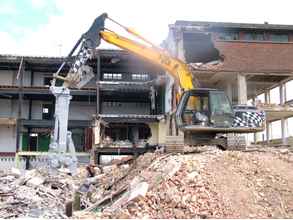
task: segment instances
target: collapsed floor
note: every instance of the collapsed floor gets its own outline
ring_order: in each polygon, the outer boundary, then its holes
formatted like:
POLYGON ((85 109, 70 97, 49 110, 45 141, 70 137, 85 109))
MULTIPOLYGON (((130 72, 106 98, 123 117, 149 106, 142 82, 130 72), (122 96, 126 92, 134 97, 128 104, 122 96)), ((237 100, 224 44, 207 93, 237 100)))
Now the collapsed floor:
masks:
POLYGON ((53 176, 43 169, 21 172, 15 168, 10 171, 2 171, 0 182, 0 218, 24 217, 67 218, 65 214, 65 207, 75 198, 73 202, 75 209, 83 209, 73 213, 73 218, 93 218, 97 217, 110 218, 293 218, 293 173, 292 167, 293 155, 288 149, 258 149, 252 152, 222 151, 211 148, 205 148, 203 152, 183 155, 175 154, 148 153, 135 160, 131 157, 126 157, 122 159, 113 161, 111 165, 100 167, 80 168, 78 176, 72 177, 63 172, 53 176))

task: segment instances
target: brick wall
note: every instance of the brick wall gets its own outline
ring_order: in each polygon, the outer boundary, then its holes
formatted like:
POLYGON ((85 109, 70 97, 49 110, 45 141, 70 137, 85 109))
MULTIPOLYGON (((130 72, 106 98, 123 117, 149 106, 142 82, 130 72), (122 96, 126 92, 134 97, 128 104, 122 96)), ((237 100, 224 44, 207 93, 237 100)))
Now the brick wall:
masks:
POLYGON ((264 72, 268 71, 281 72, 291 72, 293 69, 293 43, 283 43, 261 42, 254 42, 232 41, 215 41, 215 47, 220 50, 220 54, 224 55, 224 60, 223 65, 219 67, 222 70, 231 70, 251 72, 264 72))

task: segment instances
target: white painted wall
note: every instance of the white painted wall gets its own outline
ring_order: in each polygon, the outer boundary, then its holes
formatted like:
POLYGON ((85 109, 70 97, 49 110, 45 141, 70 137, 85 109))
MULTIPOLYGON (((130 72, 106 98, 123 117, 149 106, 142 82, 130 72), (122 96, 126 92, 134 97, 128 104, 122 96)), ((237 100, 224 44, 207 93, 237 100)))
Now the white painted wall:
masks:
POLYGON ((271 133, 270 140, 274 139, 278 139, 282 138, 281 122, 281 120, 279 120, 277 121, 271 122, 270 125, 271 123, 270 130, 271 128, 270 135, 271 133))
POLYGON ((285 82, 286 92, 286 101, 288 101, 293 100, 293 80, 288 81, 286 84, 285 82))
POLYGON ((287 119, 287 126, 288 124, 287 133, 287 137, 291 137, 289 136, 293 137, 293 117, 291 117, 287 119))
POLYGON ((170 76, 166 75, 168 76, 168 80, 166 84, 165 95, 165 113, 167 113, 171 111, 172 109, 172 87, 174 83, 174 79, 170 76))
MULTIPOLYGON (((19 85, 19 80, 16 79, 18 71, 5 70, 1 70, 0 73, 0 85, 19 85)), ((24 73, 23 82, 23 86, 28 86, 30 85, 30 81, 31 75, 30 71, 25 71, 24 73)))
POLYGON ((262 103, 265 103, 265 94, 263 93, 259 95, 255 98, 258 100, 262 103))
POLYGON ((52 76, 52 74, 48 73, 38 72, 34 72, 34 75, 33 86, 44 86, 44 78, 48 76, 52 76))
MULTIPOLYGON (((30 86, 30 85, 31 72, 30 71, 26 71, 22 74, 24 74, 23 77, 23 86, 30 86)), ((18 71, 16 71, 14 76, 13 74, 13 80, 12 78, 13 85, 19 85, 20 83, 20 78, 18 79, 16 79, 18 71)))
POLYGON ((167 49, 170 54, 175 57, 177 57, 177 53, 178 53, 177 51, 178 47, 177 49, 177 44, 175 39, 175 35, 174 30, 175 29, 169 28, 169 32, 166 40, 164 41, 162 46, 166 49, 167 49))
POLYGON ((15 71, 11 71, 5 70, 4 71, 0 71, 0 85, 12 85, 13 83, 13 77, 15 77, 15 71))
MULTIPOLYGON (((17 117, 18 113, 18 100, 4 99, 0 99, 0 117, 17 117)), ((28 118, 28 100, 23 100, 22 117, 23 118, 25 119, 28 118)))
POLYGON ((0 126, 0 152, 15 152, 16 150, 16 130, 15 126, 0 126))
MULTIPOLYGON (((19 85, 19 80, 16 79, 18 71, 17 70, 13 71, 7 70, 1 70, 0 73, 0 85, 15 85, 13 86, 19 85)), ((54 74, 53 73, 45 72, 34 72, 34 75, 33 86, 44 86, 44 78, 46 77, 50 77, 54 74)), ((29 71, 25 71, 24 73, 23 82, 23 86, 30 86, 31 76, 31 72, 29 71)), ((96 79, 94 78, 84 87, 96 87, 96 79)))
POLYGON ((257 132, 256 135, 256 141, 266 141, 267 140, 266 135, 266 131, 265 130, 261 132, 257 132))
POLYGON ((12 111, 11 113, 12 106, 11 108, 12 103, 11 99, 0 99, 0 107, 1 105, 0 112, 0 117, 12 117, 12 111))
POLYGON ((31 112, 32 116, 32 119, 42 119, 42 106, 43 102, 41 101, 36 101, 38 100, 32 102, 32 108, 31 112))
POLYGON ((276 87, 272 89, 269 91, 270 97, 270 103, 273 104, 280 104, 280 87, 278 87, 280 86, 276 87))
POLYGON ((92 115, 96 113, 96 108, 95 103, 81 102, 76 102, 76 101, 70 103, 69 112, 69 120, 90 120, 92 119, 92 115))
MULTIPOLYGON (((28 119, 29 111, 29 101, 27 100, 23 100, 22 113, 22 118, 24 119, 28 119)), ((11 108, 12 110, 12 117, 17 117, 18 115, 18 100, 14 100, 13 99, 11 108)))
MULTIPOLYGON (((72 120, 88 120, 92 119, 92 115, 95 114, 96 108, 94 103, 80 102, 71 102, 70 106, 70 110, 69 119, 72 120)), ((18 111, 18 105, 17 100, 4 99, 0 99, 0 117, 17 117, 18 111)), ((43 101, 39 101, 36 100, 32 101, 32 119, 42 119, 42 105, 49 102, 43 101)), ((22 118, 24 119, 28 119, 29 115, 29 101, 24 99, 23 103, 24 103, 22 111, 22 118)))

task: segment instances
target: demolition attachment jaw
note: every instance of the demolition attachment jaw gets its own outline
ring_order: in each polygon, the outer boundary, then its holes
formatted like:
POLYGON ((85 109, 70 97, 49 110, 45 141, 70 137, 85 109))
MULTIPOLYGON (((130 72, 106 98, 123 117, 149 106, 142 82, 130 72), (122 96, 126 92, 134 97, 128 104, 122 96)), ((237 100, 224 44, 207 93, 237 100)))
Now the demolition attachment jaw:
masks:
POLYGON ((90 66, 86 65, 87 61, 93 57, 93 52, 100 44, 101 39, 100 35, 100 31, 104 30, 104 24, 108 14, 103 14, 96 18, 94 22, 87 32, 82 35, 68 55, 66 59, 62 64, 58 70, 53 76, 53 80, 51 85, 50 90, 56 99, 55 110, 55 122, 54 131, 49 148, 49 159, 50 167, 54 170, 59 167, 65 166, 69 168, 72 174, 76 174, 77 160, 75 152, 75 148, 71 137, 71 133, 68 129, 68 122, 69 106, 71 98, 69 87, 81 88, 91 80, 94 76, 92 68, 90 66), (72 65, 71 66, 69 71, 65 77, 59 75, 65 64, 70 62, 69 61, 78 47, 79 49, 72 65), (63 80, 63 86, 55 86, 56 82, 56 79, 63 80))

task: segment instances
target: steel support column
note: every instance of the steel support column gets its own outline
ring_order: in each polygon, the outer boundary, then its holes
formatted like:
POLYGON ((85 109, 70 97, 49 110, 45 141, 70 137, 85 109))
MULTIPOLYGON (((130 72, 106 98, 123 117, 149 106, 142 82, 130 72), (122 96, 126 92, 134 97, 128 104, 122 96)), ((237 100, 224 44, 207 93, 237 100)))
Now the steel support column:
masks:
POLYGON ((99 83, 101 75, 101 66, 100 53, 98 49, 96 53, 97 60, 96 63, 97 61, 97 66, 96 83, 96 114, 99 115, 100 113, 100 90, 99 83))
POLYGON ((23 98, 23 76, 25 68, 25 62, 23 58, 22 58, 20 62, 18 73, 16 78, 19 80, 18 94, 18 111, 16 129, 16 152, 18 152, 20 148, 20 143, 22 123, 21 124, 22 118, 21 120, 22 116, 23 98))

